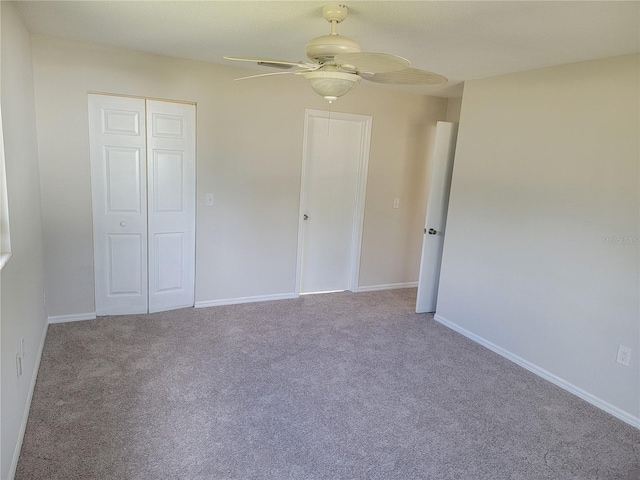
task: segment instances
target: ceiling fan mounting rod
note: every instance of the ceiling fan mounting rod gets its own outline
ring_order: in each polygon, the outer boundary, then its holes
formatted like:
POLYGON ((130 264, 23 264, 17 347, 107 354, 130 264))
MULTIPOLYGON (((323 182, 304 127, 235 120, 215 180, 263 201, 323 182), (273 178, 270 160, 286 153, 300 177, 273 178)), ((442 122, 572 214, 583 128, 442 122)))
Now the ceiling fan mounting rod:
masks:
POLYGON ((331 24, 331 30, 330 35, 338 35, 336 25, 340 23, 347 17, 348 11, 348 7, 345 5, 334 3, 324 5, 323 10, 323 15, 326 20, 331 24))

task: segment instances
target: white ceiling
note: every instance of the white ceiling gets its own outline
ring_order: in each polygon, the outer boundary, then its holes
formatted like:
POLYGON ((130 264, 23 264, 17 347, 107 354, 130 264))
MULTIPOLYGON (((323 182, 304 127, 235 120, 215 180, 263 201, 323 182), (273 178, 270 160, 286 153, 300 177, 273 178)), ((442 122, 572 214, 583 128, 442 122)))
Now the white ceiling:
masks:
MULTIPOLYGON (((640 52, 640 1, 615 2, 469 1, 379 1, 345 0, 350 14, 338 27, 338 32, 357 41, 364 51, 392 53, 412 60, 412 66, 442 74, 451 80, 445 87, 401 87, 406 90, 445 96, 459 96, 462 81, 549 66, 640 52)), ((251 55, 290 60, 304 60, 304 46, 311 38, 329 33, 329 24, 322 18, 322 8, 326 1, 25 1, 16 3, 27 25, 33 33, 106 44, 170 56, 238 66, 236 62, 224 61, 222 55, 251 55)), ((272 70, 264 67, 254 67, 264 72, 272 70)))

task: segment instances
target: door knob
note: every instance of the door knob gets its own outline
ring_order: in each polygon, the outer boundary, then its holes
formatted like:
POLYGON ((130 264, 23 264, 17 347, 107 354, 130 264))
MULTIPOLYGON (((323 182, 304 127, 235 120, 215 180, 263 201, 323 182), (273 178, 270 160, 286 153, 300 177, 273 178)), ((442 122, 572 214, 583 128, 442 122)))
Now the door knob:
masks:
POLYGON ((126 222, 125 221, 121 221, 120 224, 121 227, 125 227, 126 226, 126 222))
POLYGON ((303 216, 303 220, 308 220, 308 218, 309 218, 307 214, 304 214, 303 216))
POLYGON ((431 228, 428 231, 428 232, 430 235, 434 235, 438 233, 437 232, 435 229, 431 228))

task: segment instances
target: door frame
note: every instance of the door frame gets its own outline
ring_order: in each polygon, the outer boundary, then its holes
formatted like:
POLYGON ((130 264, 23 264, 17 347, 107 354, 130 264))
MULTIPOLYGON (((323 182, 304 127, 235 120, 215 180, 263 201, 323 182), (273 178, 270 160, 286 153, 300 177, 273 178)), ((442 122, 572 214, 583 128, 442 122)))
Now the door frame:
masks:
POLYGON ((304 238, 304 222, 303 217, 306 207, 306 185, 308 173, 307 162, 307 148, 310 119, 314 118, 335 119, 362 123, 364 127, 361 139, 361 154, 358 160, 358 176, 356 188, 356 200, 354 208, 354 216, 352 226, 352 240, 350 250, 350 260, 348 290, 356 292, 359 282, 360 260, 361 255, 368 168, 370 152, 371 133, 373 117, 368 115, 332 112, 323 110, 305 109, 300 192, 300 203, 299 210, 297 258, 295 286, 294 294, 300 296, 304 238))

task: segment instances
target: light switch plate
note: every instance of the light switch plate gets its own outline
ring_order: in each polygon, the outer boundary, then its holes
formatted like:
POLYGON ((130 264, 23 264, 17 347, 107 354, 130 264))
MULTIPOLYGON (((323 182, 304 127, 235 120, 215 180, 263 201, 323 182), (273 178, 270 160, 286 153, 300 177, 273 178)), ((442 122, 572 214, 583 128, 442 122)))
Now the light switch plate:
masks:
POLYGON ((208 206, 214 206, 215 203, 214 194, 206 194, 205 199, 205 205, 208 206))

